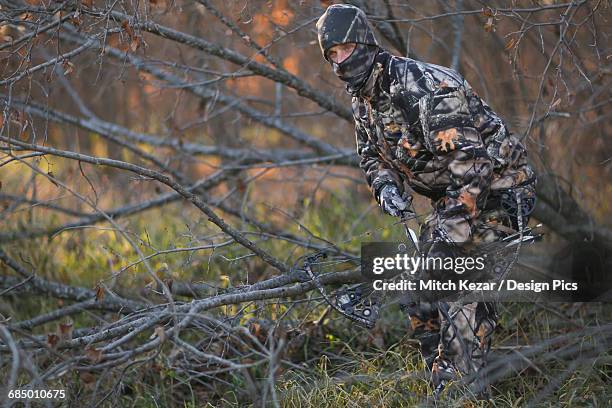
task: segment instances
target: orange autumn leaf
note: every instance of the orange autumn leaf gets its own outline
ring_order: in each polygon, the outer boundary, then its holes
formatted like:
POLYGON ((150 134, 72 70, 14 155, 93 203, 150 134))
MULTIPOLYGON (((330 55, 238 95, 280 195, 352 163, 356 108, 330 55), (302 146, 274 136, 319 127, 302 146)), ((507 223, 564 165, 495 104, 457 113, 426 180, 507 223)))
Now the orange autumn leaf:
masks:
POLYGON ((294 75, 298 75, 299 73, 299 63, 298 59, 294 56, 289 56, 283 60, 283 67, 289 72, 294 75))
POLYGON ((275 6, 271 14, 271 18, 274 23, 281 26, 287 26, 294 16, 294 13, 289 9, 285 7, 284 2, 281 2, 275 6))
POLYGON ((129 24, 127 20, 122 23, 122 28, 128 35, 130 39, 134 37, 134 32, 132 28, 129 24))
POLYGON ((408 140, 409 139, 403 139, 401 140, 400 141, 401 145, 408 153, 411 157, 415 157, 417 155, 418 151, 418 149, 413 148, 413 147, 408 140))
POLYGON ((47 335, 47 344, 52 348, 56 348, 60 340, 60 338, 57 334, 53 333, 47 335))
POLYGON ((486 344, 485 340, 486 336, 486 331, 484 325, 481 325, 476 335, 480 340, 480 347, 483 351, 484 349, 486 344))
POLYGON ((255 14, 252 19, 254 23, 253 26, 253 30, 255 34, 263 34, 270 35, 269 31, 271 30, 270 22, 268 18, 265 14, 255 14))
POLYGON ((252 323, 250 329, 252 334, 258 338, 260 337, 260 333, 261 329, 260 324, 256 323, 252 323))
POLYGON ((518 42, 519 41, 515 38, 511 38, 507 43, 505 47, 505 50, 510 50, 514 48, 518 42))
POLYGON ((88 346, 85 350, 86 355, 89 360, 94 363, 98 363, 102 358, 102 351, 98 349, 93 346, 88 346))
POLYGON ((96 301, 100 302, 104 300, 105 295, 105 291, 103 286, 98 284, 95 289, 95 297, 96 301))
POLYGON ((476 196, 472 194, 467 191, 462 191, 458 198, 458 199, 466 208, 470 213, 473 218, 474 216, 475 218, 477 209, 476 202, 476 196))
POLYGON ((446 130, 438 132, 436 135, 436 140, 440 143, 439 150, 446 152, 451 151, 455 149, 455 145, 454 141, 457 140, 457 131, 454 127, 446 130))
POLYGON ((118 32, 112 32, 114 33, 110 33, 107 37, 107 46, 114 48, 120 48, 122 43, 121 36, 118 32))

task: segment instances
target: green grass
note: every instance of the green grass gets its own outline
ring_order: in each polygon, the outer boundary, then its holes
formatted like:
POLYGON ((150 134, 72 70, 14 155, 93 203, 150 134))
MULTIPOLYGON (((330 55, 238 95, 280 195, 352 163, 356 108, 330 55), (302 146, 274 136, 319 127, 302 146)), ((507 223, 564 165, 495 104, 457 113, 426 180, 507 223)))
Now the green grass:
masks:
MULTIPOLYGON (((410 339, 407 318, 395 307, 389 308, 374 331, 356 328, 333 311, 317 327, 312 326, 326 307, 319 302, 313 310, 313 304, 301 303, 290 309, 284 304, 250 305, 240 321, 245 323, 252 317, 272 319, 288 311, 286 321, 296 324, 305 318, 300 327, 307 339, 287 356, 295 366, 284 366, 278 373, 275 387, 280 407, 383 407, 428 406, 431 389, 414 340, 410 339)), ((127 269, 113 281, 110 275, 138 259, 134 251, 116 232, 102 229, 69 230, 50 239, 42 238, 3 246, 15 259, 28 261, 40 276, 65 283, 93 288, 100 279, 120 293, 136 294, 151 280, 142 264, 127 269)), ((245 390, 247 386, 244 375, 238 372, 226 374, 222 383, 212 385, 190 380, 167 364, 172 348, 167 345, 150 361, 115 369, 96 379, 99 389, 109 390, 121 378, 118 400, 109 397, 101 406, 157 407, 250 406, 252 402, 245 390)), ((543 366, 538 362, 495 383, 492 401, 487 402, 443 396, 442 406, 477 407, 481 406, 520 407, 533 398, 553 380, 562 379, 537 406, 609 406, 612 401, 610 351, 605 349, 593 364, 576 367, 567 375, 572 360, 550 360, 543 366)), ((503 307, 494 347, 536 343, 560 335, 577 326, 610 322, 612 306, 585 304, 572 310, 571 305, 554 306, 553 311, 526 304, 510 304, 503 307)), ((160 277, 186 281, 205 281, 224 287, 245 283, 248 277, 250 282, 272 276, 274 272, 261 261, 252 257, 243 258, 245 251, 236 245, 213 252, 203 251, 162 255, 150 259, 150 266, 160 277)), ((313 234, 337 243, 344 249, 357 252, 362 241, 403 239, 400 227, 388 228, 394 220, 380 216, 378 208, 364 216, 347 238, 347 227, 360 217, 366 206, 355 203, 348 192, 331 194, 322 202, 309 206, 299 220, 313 234)), ((196 239, 216 231, 193 209, 174 203, 161 210, 154 210, 118 222, 132 233, 144 255, 151 255, 155 250, 203 244, 196 239)), ((62 302, 42 296, 29 297, 5 296, 0 301, 0 312, 18 321, 58 307, 62 302)), ((74 400, 89 404, 94 388, 84 375, 70 373, 55 385, 67 389, 74 400)), ((269 252, 289 262, 306 252, 285 241, 262 240, 258 243, 269 252)), ((75 328, 97 324, 96 319, 87 312, 75 317, 75 328)), ((297 235, 307 236, 296 223, 287 221, 283 228, 297 235)), ((42 334, 55 331, 57 322, 37 327, 33 333, 42 334)), ((264 366, 249 373, 255 381, 262 381, 267 374, 264 366)), ((256 205, 253 215, 265 220, 270 207, 256 205)), ((227 308, 215 311, 218 316, 235 313, 238 308, 227 308)), ((48 225, 56 225, 62 217, 48 219, 48 225)), ((10 273, 4 265, 0 265, 0 273, 10 273)))

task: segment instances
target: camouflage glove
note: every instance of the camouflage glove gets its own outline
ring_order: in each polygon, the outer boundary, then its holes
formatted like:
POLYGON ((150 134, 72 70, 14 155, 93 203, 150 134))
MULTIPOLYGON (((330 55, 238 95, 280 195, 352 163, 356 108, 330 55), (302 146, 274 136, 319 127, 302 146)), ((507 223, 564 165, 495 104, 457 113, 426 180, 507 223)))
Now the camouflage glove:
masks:
POLYGON ((379 192, 379 203, 384 212, 392 216, 397 217, 404 215, 406 212, 410 212, 410 207, 411 203, 410 196, 406 194, 404 196, 400 195, 398 188, 392 184, 385 184, 379 192))

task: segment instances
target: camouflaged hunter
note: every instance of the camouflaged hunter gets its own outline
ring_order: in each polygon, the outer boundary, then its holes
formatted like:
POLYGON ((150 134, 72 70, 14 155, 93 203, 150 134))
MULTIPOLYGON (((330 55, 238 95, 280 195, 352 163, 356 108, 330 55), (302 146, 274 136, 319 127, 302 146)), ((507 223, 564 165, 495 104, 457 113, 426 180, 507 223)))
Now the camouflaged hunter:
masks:
MULTIPOLYGON (((331 64, 336 75, 346 83, 347 91, 351 94, 356 131, 357 152, 361 157, 360 165, 374 196, 385 212, 396 217, 411 206, 411 191, 432 199, 433 212, 425 221, 419 240, 429 256, 437 256, 447 245, 460 246, 491 242, 513 233, 519 228, 517 213, 520 209, 525 224, 535 202, 535 174, 526 159, 526 151, 518 138, 509 132, 505 124, 476 93, 462 76, 452 69, 407 58, 394 56, 380 47, 363 11, 353 6, 338 4, 328 7, 317 23, 319 43, 324 56, 331 64), (327 54, 331 47, 349 43, 356 44, 353 52, 344 61, 332 61, 327 54)), ((489 303, 421 303, 405 304, 415 333, 421 339, 421 351, 431 371, 434 384, 438 392, 448 380, 459 374, 474 373, 483 367, 497 319, 494 305, 489 303)))

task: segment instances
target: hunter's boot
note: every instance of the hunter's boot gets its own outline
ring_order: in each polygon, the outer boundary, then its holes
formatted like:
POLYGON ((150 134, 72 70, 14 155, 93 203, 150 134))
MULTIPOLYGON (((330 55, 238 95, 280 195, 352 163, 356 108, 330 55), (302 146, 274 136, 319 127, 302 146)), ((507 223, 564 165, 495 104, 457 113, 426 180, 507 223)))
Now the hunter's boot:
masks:
POLYGON ((486 361, 491 343, 491 337, 496 326, 497 317, 494 304, 485 302, 464 304, 457 303, 440 303, 441 326, 440 339, 438 354, 434 360, 432 367, 432 380, 434 388, 434 395, 439 396, 449 382, 463 379, 476 398, 487 398, 488 384, 485 377, 481 371, 486 365, 486 361))
POLYGON ((400 303, 400 307, 404 312, 408 314, 413 332, 412 336, 419 341, 419 346, 422 357, 427 368, 431 370, 433 362, 438 353, 438 345, 440 341, 440 327, 439 312, 435 303, 423 302, 412 302, 408 303, 400 303))

